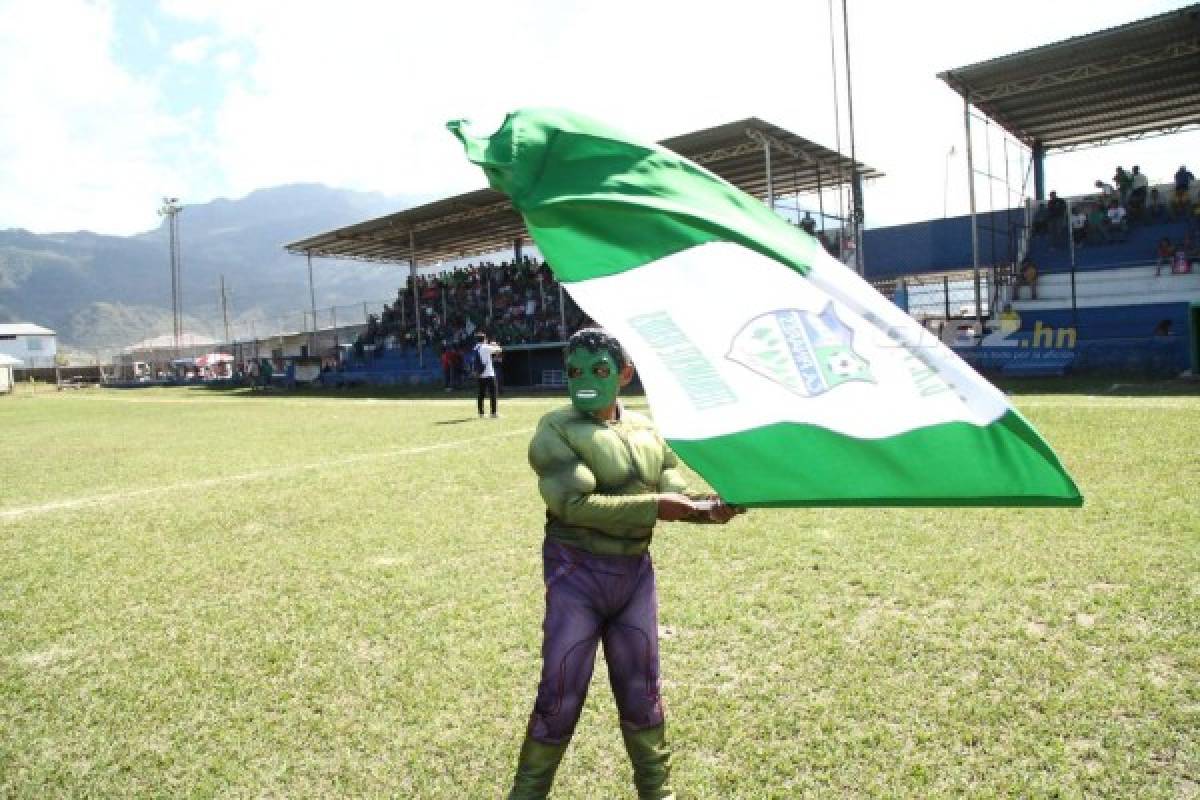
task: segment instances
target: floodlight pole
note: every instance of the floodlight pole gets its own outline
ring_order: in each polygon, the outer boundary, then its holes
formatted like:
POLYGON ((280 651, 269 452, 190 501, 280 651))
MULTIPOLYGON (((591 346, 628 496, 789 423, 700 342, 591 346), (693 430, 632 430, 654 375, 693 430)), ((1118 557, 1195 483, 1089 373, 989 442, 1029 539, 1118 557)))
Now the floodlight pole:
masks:
POLYGON ((417 288, 417 256, 414 232, 410 229, 409 233, 410 255, 410 270, 411 284, 413 295, 419 366, 423 368, 423 344, 419 303, 419 292, 417 288))
POLYGON ((230 338, 228 314, 227 303, 227 297, 223 273, 220 276, 220 284, 221 300, 225 339, 226 344, 230 344, 230 338))
POLYGON ((182 333, 182 294, 177 216, 183 208, 175 197, 163 197, 163 204, 156 213, 167 219, 169 239, 169 262, 171 278, 173 321, 173 353, 172 360, 179 358, 180 340, 182 333))
POLYGON ((853 212, 855 244, 855 270, 861 277, 864 273, 863 234, 863 225, 865 221, 865 213, 863 207, 862 179, 857 163, 851 76, 850 49, 848 27, 848 13, 846 0, 842 0, 843 33, 845 60, 848 127, 852 163, 851 168, 851 189, 854 208, 853 212))
POLYGON ((979 264, 975 189, 969 94, 964 93, 964 118, 966 137, 966 151, 967 157, 969 202, 971 226, 971 244, 976 318, 980 340, 982 342, 983 328, 979 264))

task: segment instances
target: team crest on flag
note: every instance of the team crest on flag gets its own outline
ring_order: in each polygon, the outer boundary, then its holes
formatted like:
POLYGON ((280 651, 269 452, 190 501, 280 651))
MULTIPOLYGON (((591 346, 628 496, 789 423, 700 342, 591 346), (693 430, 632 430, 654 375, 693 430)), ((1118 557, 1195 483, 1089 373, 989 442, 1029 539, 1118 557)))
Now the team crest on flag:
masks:
POLYGON ((819 313, 795 309, 781 309, 757 316, 745 324, 732 340, 727 358, 802 397, 815 397, 850 381, 874 382, 869 363, 853 350, 853 330, 843 323, 830 303, 819 313))

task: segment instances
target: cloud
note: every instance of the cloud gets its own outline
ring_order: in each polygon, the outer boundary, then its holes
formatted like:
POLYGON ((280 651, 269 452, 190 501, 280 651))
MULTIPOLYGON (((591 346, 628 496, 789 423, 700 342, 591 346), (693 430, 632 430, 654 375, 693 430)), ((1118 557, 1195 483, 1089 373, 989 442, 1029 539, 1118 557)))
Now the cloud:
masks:
POLYGON ((171 56, 174 61, 191 64, 196 64, 205 60, 212 49, 214 43, 210 36, 198 36, 173 45, 170 51, 171 56))
MULTIPOLYGON (((565 106, 594 115, 639 137, 655 139, 754 115, 830 147, 835 145, 834 75, 831 71, 828 3, 742 0, 733 14, 698 13, 694 0, 523 0, 511 2, 383 3, 373 0, 293 0, 282 14, 279 4, 241 0, 164 0, 133 27, 152 52, 135 73, 123 67, 130 55, 115 51, 113 8, 106 0, 0 0, 0 201, 0 227, 17 224, 39 230, 78 227, 125 233, 154 225, 153 209, 164 192, 195 202, 301 180, 392 194, 439 196, 482 186, 483 179, 442 126, 446 120, 467 116, 482 124, 524 106, 565 106)), ((1127 0, 1093 0, 1086 15, 1028 0, 995 11, 952 0, 930 0, 922 4, 850 2, 857 157, 889 176, 867 188, 867 215, 872 224, 891 224, 965 210, 966 199, 961 100, 934 77, 936 72, 1156 13, 1173 3, 1157 0, 1133 11, 1127 0), (960 149, 947 174, 946 152, 953 143, 960 149)), ((1086 173, 1086 186, 1100 173, 1087 156, 1052 158, 1050 180, 1062 188, 1086 173)), ((838 92, 844 110, 847 85, 839 62, 838 92)), ((842 149, 850 150, 845 110, 841 115, 842 149)), ((841 48, 840 18, 833 39, 841 48)))
POLYGON ((115 232, 130 232, 155 226, 154 203, 166 186, 178 185, 181 175, 162 160, 159 144, 180 134, 179 124, 158 110, 158 94, 152 83, 121 70, 112 60, 113 20, 110 5, 78 0, 10 0, 1 10, 5 23, 0 30, 0 166, 0 226, 18 225, 36 230, 88 229, 115 232), (130 211, 145 208, 144 215, 130 211))
POLYGON ((243 60, 241 56, 237 51, 229 50, 220 53, 216 56, 215 61, 222 74, 226 76, 232 76, 241 70, 243 64, 243 60))
MULTIPOLYGON (((483 180, 442 128, 452 118, 497 119, 512 108, 535 105, 567 105, 610 120, 639 136, 658 138, 756 113, 779 121, 779 108, 790 106, 795 120, 796 96, 779 85, 791 83, 792 71, 822 68, 824 51, 792 46, 790 30, 803 29, 803 12, 785 4, 752 2, 753 7, 716 25, 683 3, 637 3, 625 1, 608 3, 440 4, 411 5, 347 2, 337 7, 299 3, 283 16, 264 5, 248 3, 166 4, 193 23, 214 27, 223 42, 238 42, 246 48, 245 70, 233 77, 214 123, 221 170, 234 194, 280 182, 304 180, 396 193, 440 194, 480 186, 483 180), (783 67, 775 70, 767 53, 787 47, 795 50, 783 67), (765 32, 759 9, 773 19, 765 32)), ((831 141, 833 127, 807 117, 804 134, 831 141)), ((808 91, 815 99, 832 101, 819 82, 808 91)))

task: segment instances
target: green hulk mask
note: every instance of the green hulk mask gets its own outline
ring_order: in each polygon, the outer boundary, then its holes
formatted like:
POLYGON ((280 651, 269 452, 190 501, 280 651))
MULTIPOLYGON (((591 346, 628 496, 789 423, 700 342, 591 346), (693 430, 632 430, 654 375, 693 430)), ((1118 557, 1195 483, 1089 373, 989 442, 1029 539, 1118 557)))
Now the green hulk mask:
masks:
POLYGON ((589 414, 597 412, 609 407, 615 403, 619 389, 621 369, 616 359, 606 350, 591 351, 585 347, 580 347, 571 351, 567 358, 567 383, 569 396, 574 407, 580 411, 589 414))

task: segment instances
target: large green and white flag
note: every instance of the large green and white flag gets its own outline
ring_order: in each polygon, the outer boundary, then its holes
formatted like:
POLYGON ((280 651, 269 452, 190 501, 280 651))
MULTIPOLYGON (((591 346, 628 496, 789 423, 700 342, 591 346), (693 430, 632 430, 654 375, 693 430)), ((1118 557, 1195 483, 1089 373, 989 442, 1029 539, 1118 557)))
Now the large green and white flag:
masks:
POLYGON ((789 224, 760 202, 692 162, 659 146, 637 143, 597 122, 567 112, 539 110, 513 113, 492 136, 473 136, 460 121, 448 124, 495 188, 511 197, 539 249, 579 306, 624 343, 637 367, 660 430, 676 452, 729 502, 753 506, 900 505, 1081 505, 1082 497, 1048 445, 1000 393, 944 345, 845 266, 826 254, 815 239, 789 224))

